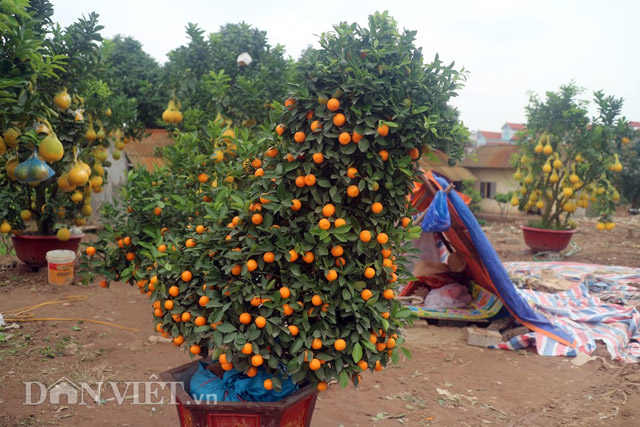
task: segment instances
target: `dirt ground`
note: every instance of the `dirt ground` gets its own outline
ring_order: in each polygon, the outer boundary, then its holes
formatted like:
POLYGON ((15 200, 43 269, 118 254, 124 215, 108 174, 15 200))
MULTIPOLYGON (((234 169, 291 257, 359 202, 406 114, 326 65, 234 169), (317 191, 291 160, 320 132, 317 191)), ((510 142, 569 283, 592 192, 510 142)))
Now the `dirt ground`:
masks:
MULTIPOLYGON (((365 374, 360 388, 349 386, 342 391, 337 384, 320 394, 311 426, 480 426, 485 425, 516 426, 621 426, 640 425, 640 365, 611 362, 606 354, 578 368, 568 358, 540 356, 526 351, 511 352, 467 346, 465 328, 436 326, 421 322, 406 331, 413 358, 374 374, 365 374)), ((45 272, 33 273, 21 267, 9 267, 0 273, 0 313, 42 303, 71 297, 72 301, 40 307, 33 312, 34 317, 87 319, 66 321, 22 322, 20 329, 6 329, 0 344, 0 426, 28 425, 85 426, 176 426, 178 422, 175 406, 166 403, 169 398, 168 390, 160 391, 150 404, 135 404, 133 388, 125 391, 127 381, 155 381, 155 374, 190 361, 189 355, 169 344, 149 342, 153 327, 147 299, 127 285, 117 284, 107 291, 94 285, 51 286, 47 284, 45 272), (39 381, 48 386, 63 376, 74 382, 119 381, 117 393, 107 389, 98 404, 86 398, 85 405, 71 405, 63 398, 61 404, 25 405, 25 381, 39 381), (86 320, 103 321, 134 329, 130 330, 93 323, 86 320)), ((640 217, 617 218, 618 227, 612 232, 597 232, 591 219, 582 220, 574 240, 581 250, 565 259, 569 261, 640 267, 640 239, 632 237, 640 228, 640 217)), ((530 261, 533 255, 525 248, 517 225, 500 223, 485 226, 488 235, 504 261, 530 261)), ((2 257, 0 264, 6 265, 7 257, 2 257)), ((36 402, 40 394, 31 396, 36 402)))

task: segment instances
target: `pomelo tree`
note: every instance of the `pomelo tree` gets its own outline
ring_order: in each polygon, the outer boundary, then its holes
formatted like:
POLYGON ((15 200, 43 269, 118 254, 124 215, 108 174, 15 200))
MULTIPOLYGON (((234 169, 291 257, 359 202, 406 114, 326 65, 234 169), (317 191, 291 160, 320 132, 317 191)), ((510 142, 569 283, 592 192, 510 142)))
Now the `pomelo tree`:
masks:
MULTIPOLYGON (((131 208, 115 221, 119 228, 109 227, 98 246, 87 248, 86 269, 135 283, 150 297, 156 330, 196 355, 211 354, 225 370, 237 369, 249 376, 265 375, 264 387, 278 389, 285 374, 298 383, 313 383, 322 391, 332 379, 358 384, 363 370, 379 371, 392 361, 398 362, 404 340, 400 331, 412 314, 395 299, 398 286, 410 276, 405 256, 421 228, 412 225, 408 198, 419 170, 418 162, 423 152, 436 147, 458 160, 469 135, 448 102, 460 86, 462 75, 437 59, 428 64, 414 44, 415 32, 398 30, 395 21, 385 13, 370 16, 368 26, 343 23, 321 36, 319 49, 308 52, 297 68, 300 84, 274 113, 269 130, 245 141, 240 134, 234 142, 236 155, 216 163, 206 162, 212 147, 198 132, 180 135, 171 155, 195 153, 189 164, 171 162, 167 168, 150 173, 138 170, 123 191, 123 202, 131 208), (223 168, 237 169, 240 161, 245 176, 239 190, 229 192, 228 185, 201 186, 198 170, 210 177, 226 173, 223 168), (172 189, 156 190, 161 181, 172 189)), ((225 139, 215 121, 207 125, 225 139)))
POLYGON ((563 86, 556 92, 547 92, 544 100, 533 94, 526 109, 527 117, 526 130, 521 132, 518 144, 522 155, 514 162, 517 169, 514 178, 519 181, 519 190, 512 196, 511 204, 523 211, 541 212, 541 220, 531 225, 539 228, 560 230, 574 228, 571 216, 579 207, 586 208, 593 204, 600 217, 598 229, 612 229, 616 226, 612 219, 616 202, 621 198, 614 185, 622 169, 616 148, 630 131, 624 118, 620 116, 622 100, 599 92, 594 92, 594 99, 598 109, 596 117, 588 118, 588 103, 580 98, 582 90, 572 83, 563 86))
POLYGON ((50 2, 32 3, 17 1, 0 4, 0 22, 3 27, 0 82, 0 166, 3 171, 0 183, 3 196, 0 200, 1 231, 7 233, 12 230, 19 232, 26 230, 41 235, 57 235, 62 241, 69 238, 68 224, 74 222, 80 226, 91 213, 90 201, 92 192, 100 192, 107 178, 103 167, 108 165, 106 149, 113 140, 116 145, 115 158, 126 142, 136 135, 135 116, 130 100, 112 93, 108 86, 99 79, 99 45, 101 27, 98 23, 98 16, 92 13, 63 30, 57 29, 50 18, 53 12, 50 2))

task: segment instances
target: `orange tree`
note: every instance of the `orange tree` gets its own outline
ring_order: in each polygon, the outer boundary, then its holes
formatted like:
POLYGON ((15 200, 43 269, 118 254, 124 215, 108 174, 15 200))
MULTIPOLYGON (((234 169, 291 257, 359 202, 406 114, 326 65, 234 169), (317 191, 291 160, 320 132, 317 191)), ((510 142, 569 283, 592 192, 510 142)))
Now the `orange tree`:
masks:
MULTIPOLYGON (((164 172, 173 175, 162 180, 178 188, 155 189, 146 171, 134 197, 131 178, 124 195, 124 203, 136 202, 117 224, 122 229, 138 233, 128 240, 135 250, 120 279, 134 278, 150 297, 157 330, 195 354, 212 353, 225 370, 235 368, 253 377, 262 368, 269 374, 264 387, 279 389, 284 370, 297 383, 313 382, 322 391, 334 377, 344 386, 351 380, 357 385, 364 370, 379 371, 391 361, 398 361, 404 340, 400 331, 412 314, 394 299, 399 284, 409 276, 404 255, 410 251, 409 240, 419 236, 420 228, 411 225, 408 197, 418 170, 417 161, 428 147, 443 149, 453 158, 460 158, 468 133, 446 102, 454 95, 462 75, 437 61, 425 65, 420 50, 413 45, 415 32, 399 33, 392 18, 385 13, 371 16, 367 27, 343 23, 321 37, 321 49, 308 52, 298 68, 301 84, 288 100, 268 135, 258 133, 253 141, 237 141, 238 152, 248 143, 253 157, 242 161, 242 171, 248 176, 243 187, 231 193, 219 185, 211 190, 211 201, 203 203, 192 197, 193 206, 168 213, 166 204, 182 203, 182 195, 175 197, 167 191, 180 191, 174 165, 164 172)), ((110 253, 126 254, 127 240, 115 245, 107 239, 97 251, 91 247, 85 260, 87 267, 112 277, 110 253)), ((204 162, 203 168, 241 167, 233 161, 214 164, 204 162)))
POLYGON ((588 116, 587 103, 578 98, 582 91, 572 83, 561 87, 558 92, 547 92, 545 101, 533 95, 527 108, 527 125, 518 143, 522 156, 516 160, 515 178, 520 182, 519 191, 512 196, 511 204, 524 211, 539 211, 542 219, 531 224, 536 227, 547 229, 568 229, 576 226, 569 218, 579 207, 586 208, 593 204, 601 218, 597 225, 599 229, 613 229, 615 225, 611 218, 620 195, 613 185, 622 169, 616 150, 629 130, 625 120, 619 117, 622 104, 622 100, 595 92, 594 96, 598 109, 598 116, 590 120, 588 116))
POLYGON ((1 39, 3 53, 0 58, 2 96, 0 102, 0 165, 5 173, 0 182, 3 196, 0 200, 0 212, 3 232, 27 229, 41 235, 57 234, 61 240, 68 239, 69 233, 66 224, 73 222, 80 226, 91 213, 91 192, 100 192, 107 178, 102 164, 108 166, 106 149, 113 140, 116 144, 115 157, 136 132, 131 100, 113 94, 105 83, 99 80, 99 52, 97 43, 100 37, 96 13, 80 19, 63 31, 55 30, 50 18, 52 11, 49 1, 41 1, 30 5, 26 2, 3 2, 0 8, 0 21, 8 27, 1 39))
POLYGON ((205 231, 218 226, 217 214, 209 214, 227 205, 230 200, 241 200, 242 184, 250 166, 245 160, 251 152, 258 151, 253 142, 247 141, 248 129, 238 130, 238 138, 228 136, 233 129, 221 127, 219 122, 210 121, 203 131, 174 134, 175 144, 165 147, 161 152, 165 165, 150 171, 140 167, 129 171, 127 182, 120 191, 122 196, 104 204, 101 214, 105 229, 84 253, 90 255, 82 259, 81 267, 84 272, 84 281, 91 281, 96 273, 106 279, 100 283, 106 288, 111 281, 122 281, 138 285, 143 293, 155 296, 157 279, 165 274, 171 275, 172 270, 194 265, 200 256, 200 248, 193 246, 205 231))

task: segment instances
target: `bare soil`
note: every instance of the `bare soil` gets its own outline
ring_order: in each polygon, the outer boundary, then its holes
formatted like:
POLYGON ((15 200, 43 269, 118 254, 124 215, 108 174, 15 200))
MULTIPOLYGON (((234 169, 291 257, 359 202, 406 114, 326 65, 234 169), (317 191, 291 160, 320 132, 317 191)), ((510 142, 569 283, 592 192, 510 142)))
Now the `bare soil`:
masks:
MULTIPOLYGON (((614 363, 606 355, 579 367, 562 357, 543 357, 527 351, 509 352, 467 346, 465 328, 434 326, 421 322, 406 331, 413 358, 374 374, 364 374, 361 386, 342 389, 337 385, 320 394, 311 426, 453 426, 503 425, 508 426, 621 426, 640 425, 640 365, 614 363)), ((190 361, 188 354, 170 344, 149 342, 153 328, 148 299, 126 284, 116 284, 109 291, 94 285, 51 286, 47 284, 45 270, 35 274, 23 267, 13 268, 6 256, 0 266, 0 312, 10 317, 7 311, 74 296, 86 299, 40 307, 32 313, 37 318, 72 318, 109 322, 137 330, 132 331, 82 320, 22 322, 20 329, 6 329, 0 341, 0 426, 29 425, 84 426, 176 426, 178 422, 175 406, 167 404, 168 390, 162 390, 152 404, 135 404, 131 387, 120 406, 113 391, 106 390, 99 404, 86 400, 87 405, 53 404, 25 405, 25 381, 39 381, 48 386, 63 376, 72 381, 120 381, 119 391, 125 392, 125 381, 154 381, 157 373, 190 361)), ((591 219, 581 220, 574 240, 581 250, 568 257, 568 261, 640 267, 640 241, 630 236, 640 228, 640 218, 624 216, 616 220, 618 227, 612 232, 597 232, 591 219)), ((488 224, 484 229, 504 261, 530 261, 533 254, 525 248, 517 224, 488 224)))

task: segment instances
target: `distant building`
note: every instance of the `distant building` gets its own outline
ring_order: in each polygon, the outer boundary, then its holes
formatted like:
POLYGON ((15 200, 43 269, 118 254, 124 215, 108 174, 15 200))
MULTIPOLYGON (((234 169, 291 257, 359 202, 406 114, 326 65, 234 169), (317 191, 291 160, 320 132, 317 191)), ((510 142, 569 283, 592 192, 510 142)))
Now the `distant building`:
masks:
POLYGON ((163 129, 147 129, 148 136, 141 140, 137 140, 127 145, 125 152, 124 152, 129 162, 129 168, 142 166, 151 172, 155 166, 160 166, 164 164, 163 159, 157 155, 157 150, 161 149, 168 145, 173 144, 173 140, 167 131, 163 129))
POLYGON ((463 167, 458 164, 455 166, 449 166, 448 163, 449 158, 447 154, 441 151, 436 150, 431 153, 433 155, 431 159, 424 157, 420 160, 420 165, 422 170, 426 171, 430 170, 444 177, 451 182, 459 189, 463 181, 476 181, 477 179, 469 169, 463 167))
POLYGON ((491 145, 498 143, 501 144, 507 142, 502 139, 502 134, 499 132, 495 132, 478 130, 475 134, 476 138, 476 143, 478 146, 491 145))
MULTIPOLYGON (((102 192, 98 194, 94 194, 92 198, 92 207, 94 213, 90 219, 90 223, 95 225, 101 222, 100 212, 103 204, 119 197, 119 189, 126 183, 128 171, 136 167, 144 167, 150 171, 156 166, 160 166, 164 164, 163 160, 156 155, 156 147, 161 148, 173 143, 174 142, 166 130, 162 129, 146 129, 147 136, 140 140, 136 139, 129 143, 122 153, 122 157, 118 160, 109 159, 112 165, 106 169, 109 177, 109 182, 104 187, 102 192)), ((111 146, 109 149, 110 156, 115 147, 111 146)))
POLYGON ((514 123, 506 122, 502 127, 500 132, 486 131, 480 130, 473 132, 472 137, 475 141, 477 146, 513 144, 517 139, 517 132, 525 129, 525 125, 521 123, 514 123))
POLYGON ((497 192, 505 193, 516 190, 518 185, 513 176, 515 169, 512 164, 512 159, 519 151, 517 146, 509 143, 502 143, 500 144, 491 144, 477 147, 475 154, 464 159, 460 166, 465 169, 471 172, 475 178, 474 188, 479 191, 483 199, 480 204, 483 213, 500 214, 500 209, 499 205, 494 199, 497 192))
POLYGON ((525 129, 525 125, 521 123, 514 123, 506 122, 502 128, 502 139, 508 142, 512 142, 517 140, 516 132, 517 132, 525 129))

